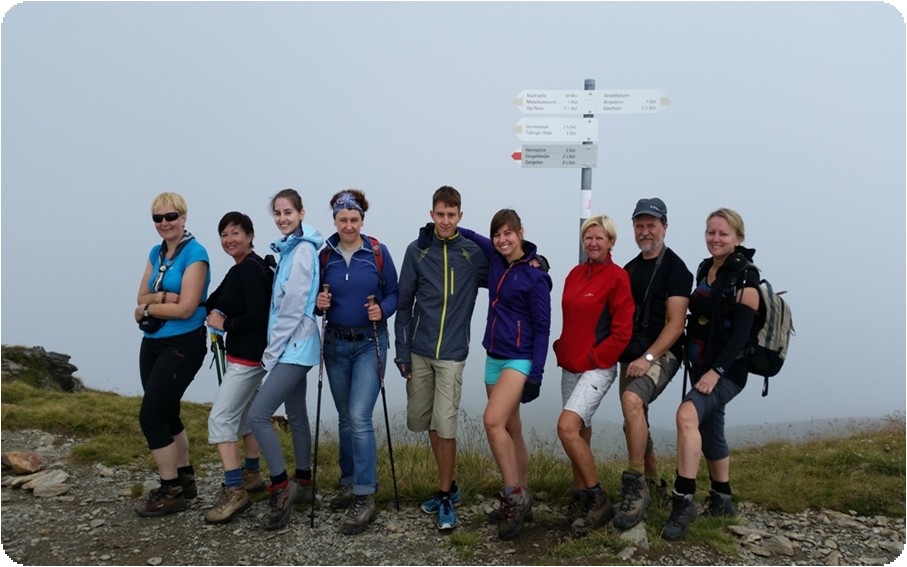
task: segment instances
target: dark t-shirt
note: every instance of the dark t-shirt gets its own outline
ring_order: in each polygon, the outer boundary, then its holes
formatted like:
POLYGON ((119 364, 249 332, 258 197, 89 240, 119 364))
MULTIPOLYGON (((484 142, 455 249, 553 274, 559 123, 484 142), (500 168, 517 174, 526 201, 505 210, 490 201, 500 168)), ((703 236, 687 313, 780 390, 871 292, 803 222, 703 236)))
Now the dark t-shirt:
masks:
MULTIPOLYGON (((667 313, 667 298, 674 296, 689 298, 693 283, 693 276, 681 258, 669 248, 665 248, 665 253, 654 279, 652 277, 657 258, 643 259, 641 253, 624 266, 629 273, 632 293, 639 319, 634 326, 634 333, 644 332, 651 342, 655 341, 665 326, 667 313), (653 280, 649 291, 650 301, 649 314, 647 324, 643 321, 644 307, 643 303, 650 280, 653 280)), ((682 340, 678 339, 670 349, 678 359, 682 359, 682 340)))

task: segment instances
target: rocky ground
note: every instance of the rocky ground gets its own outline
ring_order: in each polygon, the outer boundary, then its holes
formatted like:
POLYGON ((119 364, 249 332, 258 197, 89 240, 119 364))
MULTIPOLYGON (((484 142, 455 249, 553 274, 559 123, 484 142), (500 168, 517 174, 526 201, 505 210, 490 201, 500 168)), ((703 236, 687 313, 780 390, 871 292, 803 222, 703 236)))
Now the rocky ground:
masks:
MULTIPOLYGON (((23 565, 452 565, 523 565, 555 562, 547 552, 571 537, 567 528, 547 519, 558 516, 542 499, 535 510, 540 519, 527 525, 515 542, 499 542, 495 528, 484 519, 491 500, 483 499, 461 504, 459 534, 440 533, 413 502, 403 502, 400 511, 385 505, 375 524, 364 535, 344 536, 338 530, 343 516, 321 506, 312 529, 307 508, 298 509, 287 528, 273 534, 257 528, 267 502, 258 500, 249 512, 224 526, 206 526, 201 516, 213 503, 221 479, 217 464, 204 465, 198 474, 199 495, 188 511, 161 518, 141 518, 132 511, 132 488, 154 478, 149 470, 72 465, 64 459, 76 441, 37 431, 2 431, 2 451, 36 451, 44 457, 45 467, 69 476, 38 487, 13 486, 17 477, 10 470, 3 470, 2 507, 2 547, 9 559, 23 565)), ((736 540, 736 556, 723 556, 712 549, 683 542, 651 547, 641 526, 624 533, 628 545, 616 555, 605 548, 593 556, 562 560, 574 564, 680 565, 725 564, 754 565, 885 565, 903 554, 905 535, 905 518, 862 517, 825 510, 791 514, 771 513, 741 502, 739 524, 727 528, 736 540)))

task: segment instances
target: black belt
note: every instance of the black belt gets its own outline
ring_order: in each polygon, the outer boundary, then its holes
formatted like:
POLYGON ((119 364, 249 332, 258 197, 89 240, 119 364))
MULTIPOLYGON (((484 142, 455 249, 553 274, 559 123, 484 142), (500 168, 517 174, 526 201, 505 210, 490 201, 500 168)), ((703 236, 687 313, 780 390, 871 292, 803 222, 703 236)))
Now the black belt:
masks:
POLYGON ((350 341, 358 341, 365 340, 371 337, 371 328, 359 327, 330 326, 328 329, 335 337, 350 341))

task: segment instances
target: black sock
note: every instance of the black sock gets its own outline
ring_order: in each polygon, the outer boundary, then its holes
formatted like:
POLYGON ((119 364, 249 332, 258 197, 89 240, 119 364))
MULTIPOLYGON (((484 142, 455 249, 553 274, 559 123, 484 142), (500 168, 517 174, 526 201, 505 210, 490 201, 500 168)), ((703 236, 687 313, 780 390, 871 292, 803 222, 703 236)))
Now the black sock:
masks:
POLYGON ((299 480, 311 480, 312 476, 312 472, 311 469, 302 470, 298 469, 295 469, 296 478, 299 480))
POLYGON ((674 491, 680 494, 695 494, 696 490, 696 481, 694 477, 693 479, 682 477, 678 474, 675 479, 674 487, 674 491))
POLYGON ((284 483, 288 480, 288 476, 286 470, 278 475, 270 477, 272 486, 275 486, 284 483))
POLYGON ((171 479, 165 479, 161 478, 160 480, 161 486, 166 487, 176 487, 181 486, 181 481, 178 477, 171 479))
POLYGON ((190 465, 182 467, 178 467, 177 471, 179 476, 193 475, 194 477, 194 470, 191 464, 190 465))
POLYGON ((711 483, 711 488, 716 492, 723 494, 730 495, 732 494, 731 489, 729 482, 717 482, 713 480, 711 483))

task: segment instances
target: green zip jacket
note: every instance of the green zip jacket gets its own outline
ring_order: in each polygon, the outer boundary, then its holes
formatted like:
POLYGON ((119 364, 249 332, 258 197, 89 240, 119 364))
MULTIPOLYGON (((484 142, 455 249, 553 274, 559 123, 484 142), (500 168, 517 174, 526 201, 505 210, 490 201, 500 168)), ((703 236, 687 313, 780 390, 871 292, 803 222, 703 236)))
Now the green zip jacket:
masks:
POLYGON ((428 241, 427 234, 408 245, 398 279, 398 307, 395 318, 395 337, 396 359, 409 365, 412 353, 433 359, 461 361, 466 359, 469 349, 471 320, 479 287, 487 287, 488 260, 479 246, 457 233, 447 239, 441 239, 431 228, 423 227, 421 231, 432 230, 430 245, 420 249, 419 243, 428 241))

